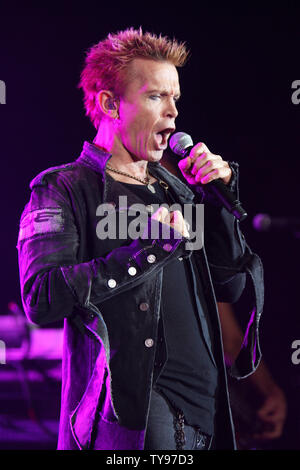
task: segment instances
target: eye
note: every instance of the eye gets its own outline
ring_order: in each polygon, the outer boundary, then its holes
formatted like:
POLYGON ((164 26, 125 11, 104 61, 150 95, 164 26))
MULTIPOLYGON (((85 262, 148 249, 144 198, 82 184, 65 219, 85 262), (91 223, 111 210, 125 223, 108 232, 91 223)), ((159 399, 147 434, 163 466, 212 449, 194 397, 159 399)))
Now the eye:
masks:
POLYGON ((159 100, 160 99, 160 95, 151 95, 148 97, 152 100, 159 100))

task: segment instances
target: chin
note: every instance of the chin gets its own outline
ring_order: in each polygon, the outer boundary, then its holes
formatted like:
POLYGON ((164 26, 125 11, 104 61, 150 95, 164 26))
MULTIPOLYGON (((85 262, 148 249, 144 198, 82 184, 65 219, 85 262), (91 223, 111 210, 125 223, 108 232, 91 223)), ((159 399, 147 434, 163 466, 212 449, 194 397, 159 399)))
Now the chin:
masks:
POLYGON ((158 162, 162 159, 163 155, 163 150, 158 150, 160 151, 153 151, 149 152, 146 159, 150 162, 158 162))

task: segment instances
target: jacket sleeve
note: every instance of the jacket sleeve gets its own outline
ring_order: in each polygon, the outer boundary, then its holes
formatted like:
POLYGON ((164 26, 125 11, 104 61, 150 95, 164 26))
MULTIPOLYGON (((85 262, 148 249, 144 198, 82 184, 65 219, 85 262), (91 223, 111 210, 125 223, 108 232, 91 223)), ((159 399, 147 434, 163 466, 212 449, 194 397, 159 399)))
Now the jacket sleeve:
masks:
POLYGON ((245 239, 240 231, 239 222, 224 209, 222 208, 217 218, 215 211, 207 211, 205 219, 205 231, 206 249, 209 265, 217 300, 220 302, 228 302, 233 303, 237 301, 243 292, 246 282, 246 274, 244 268, 244 264, 247 260, 246 245, 245 239), (219 228, 217 230, 209 230, 208 225, 219 228))
MULTIPOLYGON (((185 248, 186 239, 170 227, 169 238, 162 237, 162 224, 148 217, 148 228, 141 237, 113 250, 104 257, 95 258, 85 262, 79 262, 77 255, 80 242, 73 209, 65 193, 54 185, 47 184, 33 187, 30 200, 25 207, 21 217, 17 248, 18 252, 21 293, 24 310, 28 318, 33 322, 41 325, 58 321, 71 315, 75 306, 90 309, 95 305, 142 282, 159 270, 167 263, 175 257, 191 255, 185 248), (156 225, 158 236, 151 238, 147 238, 147 232, 152 235, 153 224, 156 225)), ((106 243, 100 239, 98 243, 106 243)))
MULTIPOLYGON (((205 247, 213 283, 217 300, 221 302, 228 302, 233 303, 237 301, 244 289, 246 281, 246 274, 245 265, 249 258, 249 251, 244 236, 241 231, 239 221, 223 207, 207 189, 203 190, 199 187, 201 202, 205 203, 204 216, 204 233, 205 247)), ((239 197, 238 182, 238 165, 235 163, 230 163, 233 174, 229 187, 229 189, 239 197)))
MULTIPOLYGON (((233 303, 237 301, 242 293, 245 286, 247 275, 250 282, 253 303, 240 352, 229 372, 234 377, 239 379, 246 377, 255 371, 261 361, 261 354, 259 338, 259 325, 264 303, 264 290, 263 267, 260 259, 248 246, 240 229, 240 222, 216 201, 208 192, 202 194, 202 202, 208 202, 205 206, 204 235, 207 256, 217 300, 220 301, 233 303)), ((238 199, 238 164, 230 163, 233 173, 233 177, 230 183, 230 190, 235 192, 238 199)))

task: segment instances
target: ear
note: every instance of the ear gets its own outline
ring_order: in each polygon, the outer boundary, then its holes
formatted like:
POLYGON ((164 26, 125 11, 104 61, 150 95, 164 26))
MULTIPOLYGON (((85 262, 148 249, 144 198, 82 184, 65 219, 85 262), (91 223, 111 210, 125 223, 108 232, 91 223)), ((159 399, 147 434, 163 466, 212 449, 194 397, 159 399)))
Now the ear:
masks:
POLYGON ((113 93, 111 91, 107 90, 102 90, 97 94, 96 99, 97 103, 100 108, 100 109, 105 115, 115 119, 119 117, 118 111, 119 107, 119 101, 115 98, 113 93))

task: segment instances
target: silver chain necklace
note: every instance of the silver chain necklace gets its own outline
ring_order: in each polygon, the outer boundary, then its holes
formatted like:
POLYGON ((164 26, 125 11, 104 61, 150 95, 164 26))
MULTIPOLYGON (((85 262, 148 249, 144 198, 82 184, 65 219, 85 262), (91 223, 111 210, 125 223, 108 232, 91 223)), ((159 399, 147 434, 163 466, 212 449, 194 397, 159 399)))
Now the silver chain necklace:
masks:
MULTIPOLYGON (((155 193, 156 192, 154 187, 150 182, 150 177, 147 166, 146 169, 146 179, 142 179, 138 177, 136 177, 111 167, 107 164, 106 166, 106 170, 107 169, 114 172, 128 177, 136 180, 142 183, 147 186, 148 189, 153 193, 155 193)), ((168 189, 168 184, 161 180, 159 180, 159 184, 164 187, 165 191, 166 190, 168 189)))

